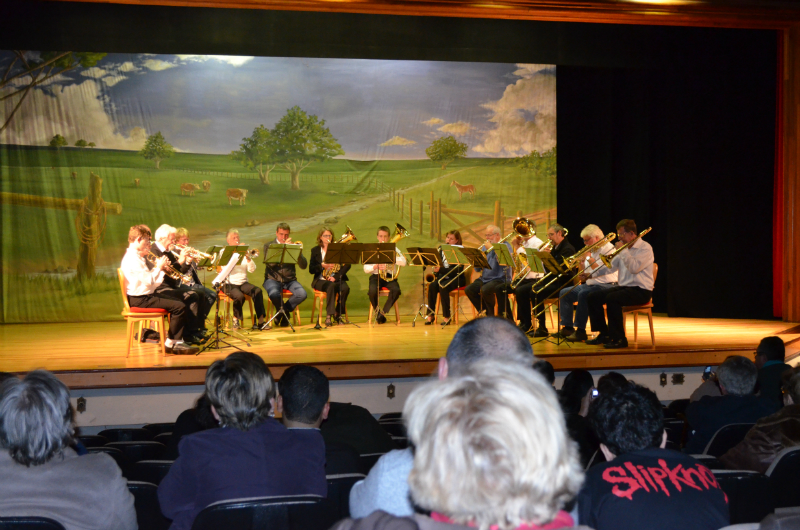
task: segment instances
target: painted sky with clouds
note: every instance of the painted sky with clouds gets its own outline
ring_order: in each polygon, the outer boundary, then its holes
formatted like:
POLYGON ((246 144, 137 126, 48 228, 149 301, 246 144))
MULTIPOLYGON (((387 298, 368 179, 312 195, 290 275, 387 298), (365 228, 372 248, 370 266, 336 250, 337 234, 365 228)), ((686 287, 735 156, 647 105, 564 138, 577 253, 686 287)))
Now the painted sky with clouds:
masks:
MULTIPOLYGON (((147 135, 160 131, 179 151, 227 155, 259 125, 272 126, 294 105, 323 119, 346 152, 345 158, 370 159, 425 159, 424 151, 436 137, 452 135, 469 146, 468 156, 508 157, 551 149, 556 143, 556 66, 550 65, 409 61, 134 54, 108 54, 96 67, 68 72, 33 91, 0 139, 0 143, 47 145, 54 134, 63 134, 71 146, 80 137, 102 148, 140 149, 147 135)), ((0 51, 0 70, 11 60, 11 53, 0 51)), ((12 99, 0 104, 0 117, 11 111, 12 99)))

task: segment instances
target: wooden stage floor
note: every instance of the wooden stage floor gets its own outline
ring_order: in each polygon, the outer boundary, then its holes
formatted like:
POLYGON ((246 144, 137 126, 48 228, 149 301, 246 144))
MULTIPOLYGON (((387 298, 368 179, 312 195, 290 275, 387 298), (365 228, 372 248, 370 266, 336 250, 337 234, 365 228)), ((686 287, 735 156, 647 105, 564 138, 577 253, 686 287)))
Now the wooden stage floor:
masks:
MULTIPOLYGON (((202 384, 206 368, 214 361, 231 353, 234 349, 208 350, 197 356, 161 356, 156 345, 134 345, 127 359, 125 347, 125 323, 121 322, 1 325, 0 330, 0 371, 22 373, 39 367, 53 371, 72 388, 89 388, 202 384)), ((355 318, 359 326, 341 326, 320 330, 304 324, 293 334, 289 328, 245 333, 252 347, 238 341, 232 342, 263 357, 277 378, 288 365, 300 363, 318 366, 332 379, 393 378, 427 376, 436 371, 437 359, 444 354, 456 327, 424 326, 420 320, 414 328, 408 315, 398 327, 391 322, 377 327, 364 324, 365 316, 355 318)), ((632 344, 633 328, 632 318, 628 318, 628 336, 632 346, 623 350, 608 350, 579 343, 569 345, 540 342, 534 343, 534 354, 553 363, 556 370, 673 367, 716 365, 729 355, 738 354, 750 357, 761 338, 778 333, 788 343, 790 352, 795 352, 800 345, 800 326, 793 323, 772 321, 671 318, 656 315, 654 324, 657 346, 652 348, 646 319, 640 321, 639 345, 632 344)))

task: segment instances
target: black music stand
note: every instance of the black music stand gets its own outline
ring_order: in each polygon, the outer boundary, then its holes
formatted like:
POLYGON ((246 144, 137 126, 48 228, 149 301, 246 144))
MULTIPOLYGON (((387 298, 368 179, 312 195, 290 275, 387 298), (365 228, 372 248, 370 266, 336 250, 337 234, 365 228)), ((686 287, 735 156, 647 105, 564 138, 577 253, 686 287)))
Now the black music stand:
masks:
MULTIPOLYGON (((548 272, 557 275, 553 281, 556 282, 564 275, 570 271, 564 265, 560 264, 550 252, 535 251, 531 253, 536 259, 540 260, 543 266, 548 272)), ((558 346, 565 342, 570 348, 571 346, 566 338, 561 336, 561 322, 559 316, 556 336, 555 340, 550 336, 543 337, 532 343, 536 344, 543 341, 549 342, 558 346)), ((545 299, 535 305, 532 309, 532 314, 537 306, 542 305, 542 311, 545 311, 545 299)), ((537 297, 538 300, 538 292, 537 297)))
POLYGON ((430 308, 427 304, 425 298, 426 293, 425 288, 426 283, 425 274, 427 266, 438 267, 442 267, 443 263, 441 262, 439 252, 436 248, 418 247, 412 247, 405 250, 409 255, 409 265, 422 267, 422 302, 417 311, 412 322, 412 327, 414 327, 418 316, 428 317, 427 313, 422 315, 423 308, 427 308, 430 312, 435 313, 435 308, 430 308))
MULTIPOLYGON (((198 261, 197 264, 193 264, 195 268, 195 272, 198 272, 200 268, 204 269, 203 279, 200 283, 204 285, 206 270, 210 270, 217 266, 220 253, 226 246, 213 245, 206 249, 205 253, 211 256, 208 258, 203 258, 198 261)), ((199 279, 199 273, 198 275, 198 281, 199 279)))
MULTIPOLYGON (((230 333, 222 329, 222 322, 219 317, 219 310, 221 294, 223 294, 224 285, 228 283, 229 276, 234 266, 240 264, 248 247, 245 245, 223 247, 220 252, 221 254, 215 263, 227 263, 220 274, 215 278, 212 284, 217 293, 217 300, 215 312, 215 326, 214 339, 210 341, 199 350, 198 354, 208 349, 220 349, 222 344, 243 351, 241 348, 220 338, 220 334, 224 335, 228 338, 234 338, 243 341, 249 348, 251 345, 244 336, 236 332, 232 329, 230 333)), ((205 258, 200 262, 209 261, 209 258, 205 258)))
MULTIPOLYGON (((329 264, 350 265, 360 263, 361 255, 360 243, 329 243, 327 249, 325 257, 325 262, 329 264)), ((339 299, 337 303, 339 306, 339 314, 345 318, 345 323, 357 327, 360 327, 348 319, 341 301, 341 285, 344 274, 341 274, 339 278, 339 299)), ((321 311, 319 311, 315 329, 320 330, 322 329, 320 322, 321 311)))
MULTIPOLYGON (((396 259, 397 249, 395 243, 361 243, 361 262, 364 264, 383 264, 387 265, 396 263, 396 259)), ((374 317, 377 321, 377 316, 380 311, 380 307, 375 307, 374 317)), ((380 293, 380 283, 378 291, 380 293)))
MULTIPOLYGON (((270 264, 278 264, 282 266, 286 262, 296 264, 302 251, 302 245, 296 244, 270 244, 268 248, 265 252, 263 263, 270 267, 270 264)), ((283 302, 279 308, 276 307, 276 311, 272 318, 266 323, 268 327, 274 319, 279 315, 283 315, 293 332, 297 332, 291 324, 291 315, 287 315, 283 308, 283 302)), ((282 286, 279 294, 282 302, 282 286)))

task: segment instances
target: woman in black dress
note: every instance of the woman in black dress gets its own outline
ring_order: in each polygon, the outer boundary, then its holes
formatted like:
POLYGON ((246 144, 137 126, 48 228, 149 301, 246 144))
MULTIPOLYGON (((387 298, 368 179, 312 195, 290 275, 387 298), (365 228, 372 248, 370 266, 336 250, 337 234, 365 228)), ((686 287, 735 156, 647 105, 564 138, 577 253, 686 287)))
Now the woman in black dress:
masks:
MULTIPOLYGON (((467 284, 467 274, 460 274, 456 280, 451 282, 444 288, 440 287, 439 280, 443 284, 447 284, 452 278, 463 271, 463 265, 445 265, 447 266, 434 268, 435 277, 434 281, 428 284, 428 297, 429 315, 427 316, 425 325, 432 325, 435 320, 435 312, 437 294, 441 300, 442 313, 444 318, 443 325, 449 325, 451 316, 450 301, 450 293, 454 290, 467 284)), ((452 230, 446 234, 445 244, 463 246, 461 235, 458 230, 452 230)), ((440 258, 444 261, 444 256, 440 254, 440 258)))
POLYGON ((309 272, 314 275, 312 282, 313 289, 327 293, 327 316, 325 322, 326 327, 332 326, 334 321, 347 323, 345 315, 346 302, 349 292, 347 272, 350 268, 351 264, 340 265, 324 263, 327 249, 333 238, 333 231, 327 227, 322 227, 317 237, 318 245, 312 248, 309 266, 309 272), (330 271, 337 267, 341 267, 334 273, 328 272, 323 276, 324 271, 330 271))

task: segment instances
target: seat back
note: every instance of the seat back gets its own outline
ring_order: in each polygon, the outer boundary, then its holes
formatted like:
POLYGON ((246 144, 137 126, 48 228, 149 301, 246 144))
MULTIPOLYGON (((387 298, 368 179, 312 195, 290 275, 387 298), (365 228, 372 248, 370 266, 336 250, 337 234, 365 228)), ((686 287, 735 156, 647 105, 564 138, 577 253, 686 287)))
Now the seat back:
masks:
POLYGON ((43 517, 23 517, 10 516, 6 517, 0 517, 0 530, 65 530, 65 527, 55 520, 43 517))
POLYGON ((368 454, 360 454, 361 472, 366 475, 375 464, 382 455, 387 453, 370 453, 368 454))
POLYGON ((769 478, 765 475, 751 471, 712 470, 713 474, 722 489, 728 497, 730 516, 730 524, 736 524, 758 522, 775 510, 774 496, 769 478))
POLYGON ((143 425, 142 428, 152 432, 154 436, 164 433, 169 433, 173 432, 175 425, 174 421, 171 423, 155 423, 143 425))
POLYGON ((213 503, 202 510, 195 519, 192 526, 192 530, 214 530, 225 529, 248 530, 292 530, 302 528, 296 519, 300 518, 305 519, 302 515, 303 511, 318 503, 322 498, 315 495, 297 495, 298 496, 262 497, 229 500, 213 503))
POLYGON ((141 460, 130 466, 129 472, 126 476, 131 480, 152 483, 158 486, 169 471, 173 462, 172 460, 141 460))
POLYGON ((325 528, 330 528, 336 521, 346 518, 350 516, 349 502, 350 492, 355 483, 367 477, 364 474, 353 473, 349 474, 327 475, 328 492, 326 501, 334 504, 336 508, 337 518, 325 528))
POLYGON ((166 450, 166 446, 162 443, 151 441, 133 441, 129 442, 123 441, 118 442, 111 442, 105 447, 111 447, 120 449, 126 457, 131 465, 143 460, 160 460, 166 450))
POLYGON ((135 481, 128 481, 128 489, 134 497, 134 504, 137 517, 138 528, 144 530, 168 530, 172 522, 162 515, 157 494, 157 486, 151 483, 135 481))
POLYGON ((87 448, 88 453, 103 453, 107 454, 114 459, 118 466, 121 470, 123 475, 127 477, 127 473, 130 466, 130 463, 124 453, 120 449, 107 446, 101 446, 99 447, 91 447, 87 448))
POLYGON ((800 445, 783 449, 776 457, 766 472, 769 477, 775 492, 775 502, 777 508, 800 506, 800 489, 798 486, 798 477, 800 477, 800 445))
POLYGON ((131 441, 152 441, 154 436, 152 432, 146 429, 136 428, 114 428, 101 431, 97 434, 104 437, 110 442, 131 441))
POLYGON ((349 506, 350 491, 355 483, 365 478, 363 474, 354 473, 350 474, 327 475, 327 497, 322 499, 318 503, 308 506, 298 506, 290 509, 290 525, 292 529, 313 530, 328 530, 339 520, 349 517, 350 513, 349 506))
POLYGON ((127 286, 128 282, 120 267, 117 271, 120 284, 122 298, 124 311, 129 314, 130 308, 127 295, 127 286))
POLYGON ((742 441, 747 433, 754 425, 754 423, 737 423, 735 424, 729 424, 722 427, 717 431, 708 443, 702 454, 717 457, 724 455, 730 449, 742 441))
POLYGON ((105 445, 110 441, 103 436, 97 435, 79 435, 74 437, 81 442, 86 448, 95 447, 100 447, 105 445))

